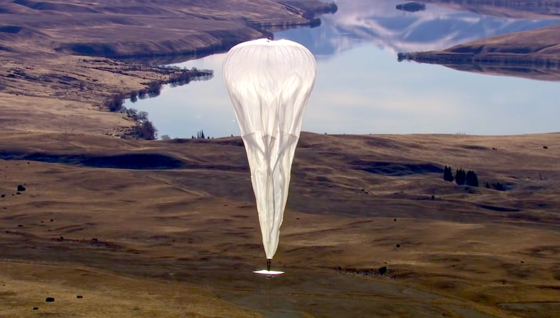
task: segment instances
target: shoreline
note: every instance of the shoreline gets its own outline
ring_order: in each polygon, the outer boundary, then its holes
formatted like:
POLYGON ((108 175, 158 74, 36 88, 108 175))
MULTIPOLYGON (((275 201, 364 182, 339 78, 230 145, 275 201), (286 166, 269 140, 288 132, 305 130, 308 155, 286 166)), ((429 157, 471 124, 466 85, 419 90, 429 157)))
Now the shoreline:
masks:
POLYGON ((496 36, 462 44, 443 50, 437 51, 398 53, 397 57, 398 61, 414 61, 419 63, 438 64, 458 70, 521 77, 541 80, 560 81, 560 24, 539 29, 496 36))
POLYGON ((181 6, 173 3, 139 6, 127 1, 126 6, 112 2, 84 5, 79 2, 47 9, 60 11, 61 15, 42 15, 42 11, 33 7, 22 10, 29 3, 0 3, 0 11, 3 19, 0 23, 0 100, 0 128, 10 131, 68 132, 114 136, 137 124, 115 112, 100 116, 99 112, 108 113, 106 101, 117 95, 127 96, 131 93, 144 90, 154 83, 167 83, 178 71, 138 63, 138 57, 164 59, 212 54, 220 50, 225 50, 244 41, 272 35, 273 28, 313 25, 321 14, 336 12, 336 5, 310 0, 279 1, 275 0, 265 0, 266 4, 245 7, 241 6, 235 11, 218 8, 202 3, 181 6), (60 114, 70 108, 80 110, 79 122, 68 123, 60 114), (36 105, 39 101, 41 113, 28 113, 30 105, 36 105), (74 12, 70 19, 65 15, 70 11, 74 12), (265 26, 270 27, 272 31, 264 30, 265 26))

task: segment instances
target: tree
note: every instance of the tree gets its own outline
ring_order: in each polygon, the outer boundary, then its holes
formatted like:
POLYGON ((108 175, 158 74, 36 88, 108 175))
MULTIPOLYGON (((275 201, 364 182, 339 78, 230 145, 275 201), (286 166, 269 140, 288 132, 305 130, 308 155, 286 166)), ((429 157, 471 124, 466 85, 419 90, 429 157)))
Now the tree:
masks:
POLYGON ((138 92, 134 91, 132 92, 131 92, 130 96, 130 100, 132 103, 136 103, 138 100, 138 92))
POLYGON ((162 135, 161 138, 161 140, 171 140, 171 137, 168 135, 162 135))
POLYGON ((108 109, 112 112, 116 112, 120 111, 123 107, 123 104, 124 96, 120 94, 116 94, 118 95, 115 95, 111 98, 107 100, 106 100, 105 104, 108 109))
POLYGON ((146 90, 142 90, 138 92, 138 98, 142 100, 147 98, 147 92, 146 90))
POLYGON ((477 187, 479 186, 479 183, 478 178, 475 172, 473 171, 468 171, 467 175, 466 176, 466 184, 470 186, 477 187))
POLYGON ((461 168, 461 169, 456 170, 455 180, 458 186, 459 185, 464 185, 466 180, 466 175, 465 171, 461 168))
POLYGON ((148 112, 144 111, 139 111, 141 112, 138 112, 135 118, 136 120, 140 122, 144 122, 148 120, 148 116, 149 116, 148 112))
POLYGON ((149 140, 156 140, 157 138, 157 130, 154 125, 150 121, 146 120, 146 121, 142 123, 137 125, 138 129, 138 137, 142 139, 149 140))
POLYGON ((197 138, 201 139, 205 139, 205 136, 203 130, 202 130, 198 132, 197 133, 197 138))
POLYGON ((444 174, 443 179, 450 182, 454 181, 454 178, 452 172, 452 168, 450 167, 445 166, 444 170, 444 174))

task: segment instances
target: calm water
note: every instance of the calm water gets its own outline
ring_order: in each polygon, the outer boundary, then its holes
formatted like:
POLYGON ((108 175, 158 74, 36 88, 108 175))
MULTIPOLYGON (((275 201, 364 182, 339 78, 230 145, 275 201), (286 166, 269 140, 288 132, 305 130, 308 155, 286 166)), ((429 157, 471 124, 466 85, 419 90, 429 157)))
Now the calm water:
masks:
MULTIPOLYGON (((465 42, 495 35, 539 28, 560 22, 553 20, 516 20, 478 15, 430 5, 423 11, 413 13, 398 11, 394 6, 400 2, 375 0, 366 1, 337 1, 339 10, 336 14, 322 17, 322 26, 315 28, 303 28, 277 33, 274 37, 297 41, 310 49, 318 60, 318 78, 304 117, 303 130, 321 133, 387 134, 416 133, 459 133, 491 135, 537 133, 559 131, 560 108, 557 101, 560 97, 560 82, 550 82, 501 76, 484 75, 457 71, 440 66, 397 61, 396 53, 442 49, 465 42)), ((222 77, 221 67, 225 54, 217 54, 204 58, 179 64, 183 67, 193 67, 215 70, 214 79, 204 82, 194 82, 182 87, 163 89, 161 96, 125 105, 149 112, 160 134, 175 137, 190 137, 202 128, 207 136, 219 137, 240 134, 235 117, 222 77)))

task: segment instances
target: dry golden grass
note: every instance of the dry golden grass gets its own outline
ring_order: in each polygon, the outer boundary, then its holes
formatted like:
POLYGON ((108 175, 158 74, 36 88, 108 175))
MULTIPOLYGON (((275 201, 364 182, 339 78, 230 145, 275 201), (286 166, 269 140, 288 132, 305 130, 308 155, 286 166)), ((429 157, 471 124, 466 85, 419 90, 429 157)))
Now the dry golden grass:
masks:
MULTIPOLYGON (((215 44, 228 35, 214 32, 226 28, 242 37, 257 36, 238 20, 243 17, 272 23, 302 21, 302 14, 274 1, 238 1, 235 12, 195 0, 190 11, 178 10, 175 1, 146 3, 139 9, 128 2, 96 3, 54 1, 42 4, 59 12, 37 12, 28 6, 0 0, 4 26, 20 23, 23 30, 3 29, 0 39, 0 72, 4 91, 0 95, 0 195, 0 257, 0 317, 330 317, 554 317, 560 315, 560 248, 559 231, 560 147, 559 134, 495 137, 435 135, 333 136, 303 134, 292 170, 291 192, 274 267, 287 273, 270 281, 251 273, 265 264, 245 153, 240 139, 183 140, 148 142, 116 139, 124 127, 133 124, 119 115, 99 111, 103 99, 114 93, 142 89, 148 82, 167 78, 154 68, 131 72, 129 64, 109 60, 68 56, 72 44, 90 41, 90 48, 105 48, 131 54, 141 49, 178 51, 215 44), (482 186, 476 189, 442 181, 442 165, 477 171, 482 186), (500 181, 509 191, 489 190, 482 185, 500 181), (381 266, 388 266, 387 276, 376 275, 381 266), (16 185, 23 184, 28 189, 17 194, 16 185), (55 297, 55 303, 45 303, 45 297, 55 297), (163 24, 146 32, 146 25, 163 24), (222 19, 202 22, 204 16, 222 19), (170 45, 163 50, 160 40, 170 45), (195 19, 199 28, 192 28, 195 19)), ((289 2, 312 7, 317 1, 289 2)))
POLYGON ((21 317, 44 312, 56 317, 119 317, 158 316, 243 317, 252 315, 298 317, 553 317, 558 314, 560 294, 560 228, 558 188, 560 144, 557 134, 496 137, 441 135, 326 136, 304 133, 296 154, 290 195, 274 267, 286 271, 286 275, 268 281, 251 273, 264 265, 264 257, 244 149, 237 138, 146 142, 64 134, 7 133, 0 137, 0 192, 7 195, 0 200, 0 281, 0 316, 21 317), (446 165, 476 170, 482 183, 499 181, 509 186, 509 191, 459 186, 442 180, 437 168, 446 165), (386 277, 375 274, 381 266, 389 266, 386 277), (18 195, 15 186, 25 183, 27 190, 18 195), (56 297, 55 303, 44 304, 45 297, 56 297))
POLYGON ((89 268, 56 264, 29 264, 8 261, 0 263, 1 270, 0 281, 2 285, 1 301, 5 303, 0 310, 0 317, 33 317, 37 316, 64 317, 215 317, 261 317, 261 315, 255 314, 219 299, 203 288, 190 287, 186 284, 178 284, 171 281, 164 282, 120 276, 89 268), (46 297, 53 297, 56 301, 49 303, 45 302, 46 297))
POLYGON ((66 101, 54 98, 22 97, 15 95, 0 93, 0 129, 5 130, 15 130, 31 132, 56 132, 82 134, 96 134, 101 135, 107 133, 119 134, 115 131, 121 127, 130 126, 132 123, 121 115, 101 111, 86 103, 78 101, 66 101))

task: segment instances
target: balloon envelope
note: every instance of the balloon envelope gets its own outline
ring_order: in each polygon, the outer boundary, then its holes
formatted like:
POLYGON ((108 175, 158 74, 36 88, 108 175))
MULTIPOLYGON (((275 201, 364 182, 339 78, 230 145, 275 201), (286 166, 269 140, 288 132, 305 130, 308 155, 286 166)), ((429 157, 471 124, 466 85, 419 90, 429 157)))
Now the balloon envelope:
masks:
POLYGON ((316 74, 316 62, 312 54, 300 44, 287 40, 272 41, 267 39, 261 39, 238 44, 229 51, 223 65, 224 80, 233 104, 248 158, 253 189, 255 194, 264 248, 267 258, 272 259, 277 249, 279 240, 279 232, 288 195, 291 167, 301 129, 303 113, 314 85, 316 74))

